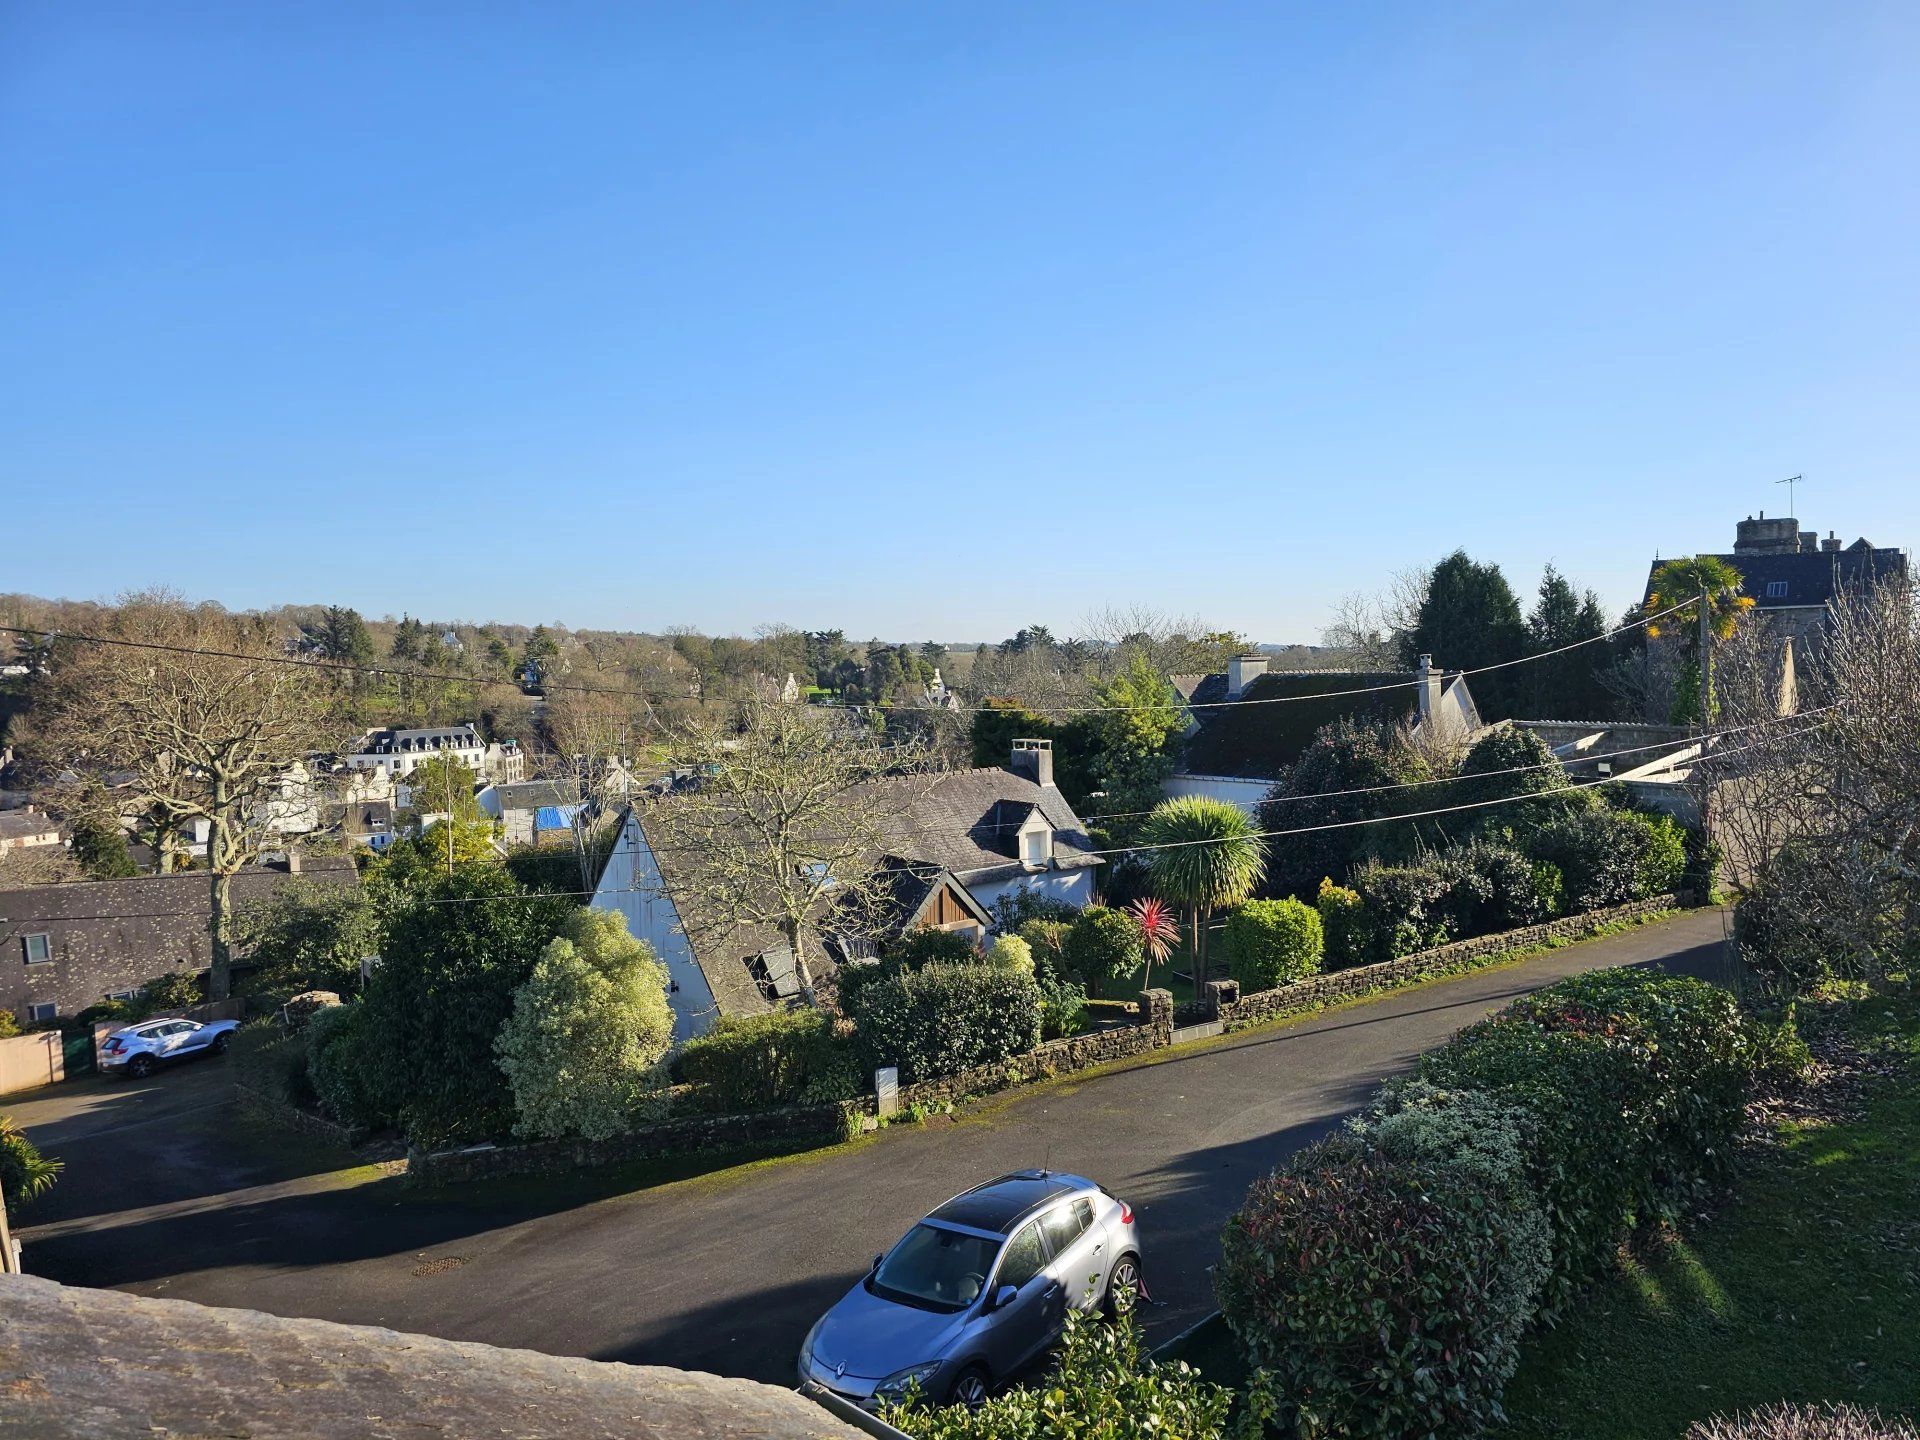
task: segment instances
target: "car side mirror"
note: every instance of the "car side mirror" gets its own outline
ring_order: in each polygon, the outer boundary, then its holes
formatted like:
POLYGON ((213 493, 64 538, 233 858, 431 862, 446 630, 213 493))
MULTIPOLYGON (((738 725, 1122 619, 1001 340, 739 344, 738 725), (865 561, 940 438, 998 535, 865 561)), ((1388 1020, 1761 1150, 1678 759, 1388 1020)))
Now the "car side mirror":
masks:
POLYGON ((877 1272, 885 1257, 884 1252, 875 1255, 870 1263, 869 1274, 877 1272))
POLYGON ((996 1310, 1010 1305, 1018 1296, 1018 1291, 1016 1287, 1009 1285, 1004 1285, 996 1292, 992 1308, 996 1310))

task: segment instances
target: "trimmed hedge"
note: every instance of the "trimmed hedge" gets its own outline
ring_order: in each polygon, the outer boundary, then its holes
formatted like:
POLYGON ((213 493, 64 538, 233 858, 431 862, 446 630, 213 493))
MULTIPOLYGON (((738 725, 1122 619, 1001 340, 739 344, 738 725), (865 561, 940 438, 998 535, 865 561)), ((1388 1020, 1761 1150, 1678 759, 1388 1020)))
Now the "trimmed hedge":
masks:
POLYGON ((1330 877, 1323 877, 1317 894, 1316 909, 1321 921, 1323 934, 1323 964, 1330 969, 1351 967, 1365 962, 1366 930, 1367 922, 1362 899, 1356 890, 1334 884, 1330 877))
POLYGON ((1007 1060, 1037 1046, 1041 1033, 1041 990, 1032 976, 980 963, 961 965, 937 965, 880 976, 856 989, 851 1011, 864 1073, 885 1065, 898 1065, 905 1084, 1007 1060))
POLYGON ((1294 898, 1275 900, 1251 900, 1230 911, 1223 928, 1222 947, 1232 975, 1246 992, 1270 989, 1305 978, 1319 970, 1323 952, 1323 927, 1318 911, 1294 898))
POLYGON ((1551 985, 1460 1033, 1421 1061, 1417 1079, 1391 1087, 1350 1131, 1308 1149, 1250 1191, 1246 1205, 1227 1227, 1217 1279, 1222 1308, 1252 1365, 1273 1372, 1301 1436, 1472 1435, 1499 1418, 1499 1395, 1526 1327, 1561 1312, 1637 1226, 1669 1216, 1725 1174, 1753 1075, 1786 1047, 1777 1032, 1762 1032, 1744 1018, 1731 995, 1701 981, 1627 968, 1594 972, 1551 985))
POLYGON ((831 1018, 819 1010, 780 1010, 755 1016, 722 1018, 707 1034, 687 1044, 680 1057, 681 1072, 706 1106, 722 1112, 851 1097, 860 1090, 861 1072, 849 1041, 837 1035, 831 1018))
POLYGON ((322 1107, 338 1121, 351 1127, 377 1129, 386 1123, 369 1080, 369 1028, 365 1008, 358 1004, 324 1008, 315 1013, 306 1028, 308 1077, 322 1107))
POLYGON ((1501 1317, 1504 1345, 1488 1344, 1488 1294, 1496 1289, 1514 1240, 1496 1194, 1457 1167, 1394 1157, 1343 1134, 1308 1147, 1253 1187, 1224 1234, 1216 1281, 1221 1307, 1252 1368, 1265 1369, 1300 1437, 1463 1435, 1481 1429, 1498 1411, 1493 1399, 1512 1368, 1513 1317, 1501 1317))
POLYGON ((1068 931, 1063 948, 1063 960, 1067 971, 1089 988, 1097 991, 1104 982, 1123 978, 1136 972, 1144 961, 1143 939, 1137 922, 1126 912, 1101 905, 1091 905, 1083 909, 1068 931))

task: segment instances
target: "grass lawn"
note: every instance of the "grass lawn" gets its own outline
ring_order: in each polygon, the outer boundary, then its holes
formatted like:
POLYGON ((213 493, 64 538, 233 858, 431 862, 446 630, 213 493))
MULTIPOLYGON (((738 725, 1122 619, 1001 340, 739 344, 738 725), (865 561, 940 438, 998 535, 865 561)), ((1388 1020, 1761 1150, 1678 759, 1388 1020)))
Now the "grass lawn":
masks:
MULTIPOLYGON (((1692 1421, 1777 1400, 1844 1400, 1907 1416, 1920 1410, 1920 1106, 1920 999, 1905 997, 1867 1000, 1848 1018, 1851 1031, 1869 1054, 1906 1057, 1906 1078, 1869 1080, 1862 1115, 1846 1124, 1788 1123, 1777 1151, 1749 1151, 1726 1209, 1654 1255, 1630 1259, 1620 1274, 1596 1286, 1558 1328, 1530 1339, 1504 1399, 1511 1423, 1493 1433, 1500 1440, 1678 1440, 1692 1421)), ((1224 1323, 1217 1315, 1162 1352, 1237 1390, 1245 1383, 1244 1364, 1224 1323)))
MULTIPOLYGON (((1846 1400, 1899 1413, 1920 1399, 1920 1081, 1911 1069, 1905 1080, 1873 1083, 1857 1123, 1785 1126, 1782 1149, 1745 1162, 1729 1208, 1660 1255, 1631 1264, 1621 1276, 1597 1288, 1558 1329, 1532 1341, 1507 1392, 1508 1436, 1640 1439, 1680 1436, 1690 1421, 1779 1399, 1846 1400)), ((1867 1047, 1920 1060, 1920 1004, 1910 998, 1866 1001, 1849 1022, 1867 1047)))

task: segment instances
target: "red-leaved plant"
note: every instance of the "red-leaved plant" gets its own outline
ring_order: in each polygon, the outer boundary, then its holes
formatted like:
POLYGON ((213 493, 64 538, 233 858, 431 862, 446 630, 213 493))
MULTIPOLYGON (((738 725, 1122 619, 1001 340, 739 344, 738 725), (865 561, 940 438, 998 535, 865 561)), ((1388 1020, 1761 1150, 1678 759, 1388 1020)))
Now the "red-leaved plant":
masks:
POLYGON ((1146 961, 1143 972, 1142 991, 1150 988, 1151 966, 1157 962, 1165 962, 1172 954, 1179 936, 1178 922, 1172 910, 1157 898, 1136 899, 1127 909, 1140 928, 1146 961))

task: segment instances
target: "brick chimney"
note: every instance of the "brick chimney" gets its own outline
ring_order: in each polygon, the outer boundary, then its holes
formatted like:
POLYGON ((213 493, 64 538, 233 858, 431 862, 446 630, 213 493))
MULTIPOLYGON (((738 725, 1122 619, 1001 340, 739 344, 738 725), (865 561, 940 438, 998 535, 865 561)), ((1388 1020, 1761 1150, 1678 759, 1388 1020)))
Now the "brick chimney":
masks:
POLYGON ((1235 657, 1228 661, 1226 699, 1235 700, 1240 698, 1247 684, 1256 678, 1267 673, 1270 657, 1264 654, 1249 654, 1235 657))
POLYGON ((1054 787, 1053 760, 1051 741, 1045 739, 1017 738, 1012 741, 1011 770, 1041 786, 1054 787))

